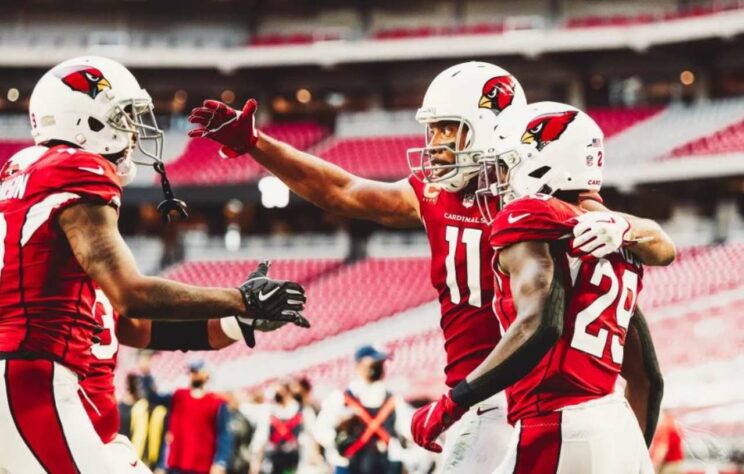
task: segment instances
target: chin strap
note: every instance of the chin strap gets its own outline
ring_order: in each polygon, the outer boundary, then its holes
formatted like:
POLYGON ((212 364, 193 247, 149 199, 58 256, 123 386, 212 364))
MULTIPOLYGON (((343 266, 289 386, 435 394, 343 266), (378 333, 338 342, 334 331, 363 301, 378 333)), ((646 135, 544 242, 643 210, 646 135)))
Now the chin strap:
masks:
POLYGON ((171 223, 183 221, 188 218, 187 204, 183 201, 175 198, 168 179, 167 178, 164 164, 159 161, 153 164, 154 170, 160 175, 161 181, 161 185, 165 199, 157 205, 157 209, 160 213, 164 223, 171 223))

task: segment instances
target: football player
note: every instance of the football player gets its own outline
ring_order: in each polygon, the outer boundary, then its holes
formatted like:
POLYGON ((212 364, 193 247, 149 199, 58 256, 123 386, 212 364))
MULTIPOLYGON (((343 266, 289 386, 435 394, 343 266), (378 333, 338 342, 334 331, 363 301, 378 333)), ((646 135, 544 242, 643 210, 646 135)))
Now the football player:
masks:
POLYGON ((495 156, 482 159, 479 195, 487 220, 493 224, 488 243, 494 250, 493 271, 495 286, 494 310, 504 330, 501 340, 481 364, 437 402, 423 408, 414 415, 414 423, 422 426, 418 442, 425 446, 433 444, 439 434, 476 404, 505 389, 509 405, 508 420, 516 427, 509 451, 497 473, 653 473, 643 435, 626 399, 614 394, 615 383, 625 358, 624 347, 642 283, 643 270, 640 260, 624 247, 599 257, 583 258, 569 240, 581 211, 578 198, 580 191, 599 191, 602 182, 603 132, 588 115, 566 104, 544 102, 533 104, 513 116, 509 126, 499 132, 504 138, 495 156))
MULTIPOLYGON (((294 282, 283 282, 267 293, 267 277, 249 279, 239 288, 203 288, 141 275, 117 227, 122 188, 132 180, 136 169, 132 156, 135 145, 161 175, 166 198, 160 209, 165 213, 185 214, 185 204, 172 198, 160 156, 163 132, 155 125, 152 101, 130 72, 120 64, 104 58, 84 57, 66 61, 51 69, 38 81, 30 100, 30 120, 36 145, 19 152, 0 170, 0 371, 0 467, 10 472, 95 473, 114 471, 78 395, 78 380, 86 376, 91 362, 91 346, 100 329, 93 314, 96 282, 122 317, 191 321, 202 320, 202 333, 207 333, 207 318, 232 317, 253 318, 243 324, 250 339, 256 321, 278 324, 289 321, 308 326, 300 312, 305 302, 304 290, 294 282)), ((153 338, 160 334, 159 344, 172 344, 173 334, 152 331, 153 338)))
MULTIPOLYGON (((114 377, 117 361, 117 355, 120 344, 135 348, 171 351, 206 350, 219 350, 243 339, 250 348, 256 343, 251 336, 249 327, 241 328, 245 323, 233 317, 208 320, 206 324, 202 321, 190 322, 170 322, 120 317, 102 290, 97 288, 93 310, 96 321, 101 330, 93 339, 94 343, 91 349, 92 358, 86 378, 81 381, 80 395, 87 413, 104 445, 105 453, 112 463, 115 473, 130 474, 150 473, 148 467, 140 461, 130 439, 119 433, 120 416, 115 394, 114 377)), ((283 282, 267 279, 269 263, 263 261, 247 279, 266 279, 269 285, 263 291, 268 292, 283 282)), ((260 320, 253 323, 253 328, 260 331, 270 331, 279 328, 283 323, 272 323, 265 320, 260 320)))
MULTIPOLYGON (((445 370, 447 386, 454 387, 486 358, 500 338, 499 324, 490 307, 494 294, 492 273, 489 266, 494 252, 488 242, 490 230, 475 204, 479 157, 488 154, 495 130, 503 124, 511 109, 526 104, 524 93, 517 80, 501 67, 482 62, 467 62, 445 69, 430 84, 416 118, 426 129, 425 147, 408 151, 411 177, 392 183, 371 180, 356 176, 322 159, 300 151, 261 132, 255 126, 256 100, 249 99, 241 113, 221 103, 209 100, 194 110, 188 120, 198 125, 189 135, 209 138, 223 145, 221 153, 228 158, 248 153, 300 196, 325 210, 349 217, 367 219, 392 227, 425 227, 432 254, 431 281, 439 296, 447 364, 445 370)), ((454 426, 444 445, 444 472, 489 472, 501 461, 511 431, 505 420, 505 405, 502 394, 483 401, 454 426)), ((619 236, 653 237, 632 249, 648 264, 668 263, 674 256, 674 247, 656 224, 649 220, 617 216, 617 222, 625 223, 619 236)), ((586 236, 593 235, 586 250, 592 250, 596 243, 619 238, 616 230, 607 228, 602 219, 589 219, 585 224, 586 236)), ((604 210, 594 192, 581 204, 592 210, 604 210)))

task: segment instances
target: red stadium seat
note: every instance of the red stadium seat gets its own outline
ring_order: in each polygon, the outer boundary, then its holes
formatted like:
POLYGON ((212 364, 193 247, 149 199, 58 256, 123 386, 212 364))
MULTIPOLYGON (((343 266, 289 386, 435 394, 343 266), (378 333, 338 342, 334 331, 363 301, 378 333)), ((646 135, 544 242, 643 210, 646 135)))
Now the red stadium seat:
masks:
POLYGON ((410 173, 406 159, 406 149, 413 147, 421 146, 424 138, 420 135, 371 137, 361 138, 332 138, 321 147, 314 150, 317 155, 346 169, 355 174, 370 178, 388 178, 401 179, 410 173))
POLYGON ((690 156, 703 155, 712 155, 744 152, 744 120, 736 123, 705 137, 700 138, 684 144, 674 149, 666 156, 661 159, 673 159, 690 156))
MULTIPOLYGON (((192 139, 188 143, 183 153, 168 165, 168 174, 172 183, 178 185, 202 185, 243 183, 257 180, 259 176, 266 174, 264 170, 253 160, 244 158, 232 159, 221 159, 218 153, 219 145, 207 139, 192 139)), ((306 149, 323 139, 327 133, 323 127, 314 123, 298 123, 294 124, 276 124, 263 127, 263 131, 300 149, 306 149)))
POLYGON ((608 138, 642 121, 650 118, 664 109, 660 107, 642 107, 640 108, 619 109, 613 108, 594 108, 587 111, 590 116, 595 120, 605 133, 605 138, 608 138))

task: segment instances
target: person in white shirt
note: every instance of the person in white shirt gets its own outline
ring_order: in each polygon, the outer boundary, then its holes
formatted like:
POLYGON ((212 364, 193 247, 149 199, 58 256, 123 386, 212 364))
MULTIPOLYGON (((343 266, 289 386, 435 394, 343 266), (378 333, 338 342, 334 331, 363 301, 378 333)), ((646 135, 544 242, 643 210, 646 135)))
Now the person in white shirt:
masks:
POLYGON ((316 439, 325 449, 326 458, 334 467, 336 474, 399 474, 402 470, 403 449, 400 442, 401 438, 410 438, 410 424, 412 409, 401 399, 390 393, 384 382, 385 362, 388 357, 385 352, 370 345, 359 347, 355 354, 357 377, 350 382, 346 390, 333 392, 323 401, 314 430, 316 439))

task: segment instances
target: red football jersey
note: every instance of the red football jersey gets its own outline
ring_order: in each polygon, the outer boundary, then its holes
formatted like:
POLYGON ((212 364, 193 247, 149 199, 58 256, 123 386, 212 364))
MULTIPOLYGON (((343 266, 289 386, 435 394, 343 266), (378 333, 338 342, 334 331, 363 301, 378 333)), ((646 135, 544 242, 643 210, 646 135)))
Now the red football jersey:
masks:
MULTIPOLYGON (((508 420, 513 423, 527 416, 540 415, 612 393, 621 367, 626 333, 642 283, 642 266, 628 251, 622 250, 600 259, 581 259, 570 255, 568 243, 575 223, 574 218, 582 212, 579 208, 546 195, 534 195, 515 200, 501 211, 494 222, 490 241, 497 254, 499 249, 523 241, 547 241, 551 243, 551 251, 562 270, 567 291, 562 337, 531 372, 506 390, 509 407, 508 420)), ((495 257, 493 266, 496 294, 494 309, 504 328, 508 328, 516 319, 516 311, 512 299, 509 276, 500 270, 495 257)))
POLYGON ((93 283, 77 262, 64 235, 56 224, 56 217, 61 210, 73 204, 84 201, 120 206, 121 190, 113 165, 101 156, 63 146, 50 148, 30 147, 18 153, 0 170, 0 232, 2 253, 0 275, 0 353, 26 353, 59 362, 84 377, 88 369, 94 325, 93 306, 95 294, 93 283))
POLYGON ((96 298, 94 306, 94 314, 97 324, 103 328, 102 332, 98 334, 100 341, 91 347, 92 357, 88 371, 88 376, 81 383, 83 403, 96 431, 105 444, 114 439, 119 429, 120 420, 114 385, 114 374, 119 346, 116 334, 116 330, 119 316, 101 289, 96 289, 96 298))
POLYGON ((426 230, 431 250, 431 282, 438 293, 441 306, 441 326, 444 335, 447 364, 445 368, 446 383, 451 387, 457 384, 485 359, 500 339, 500 328, 491 308, 493 296, 493 278, 490 271, 493 251, 488 241, 490 229, 483 218, 471 192, 450 193, 430 184, 423 184, 412 176, 409 180, 419 200, 421 219, 426 230))

